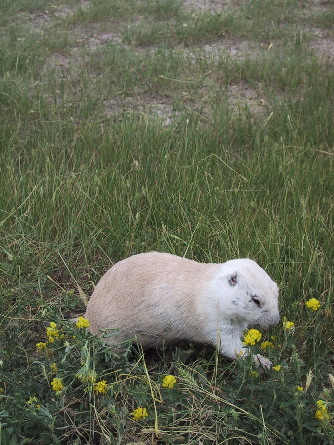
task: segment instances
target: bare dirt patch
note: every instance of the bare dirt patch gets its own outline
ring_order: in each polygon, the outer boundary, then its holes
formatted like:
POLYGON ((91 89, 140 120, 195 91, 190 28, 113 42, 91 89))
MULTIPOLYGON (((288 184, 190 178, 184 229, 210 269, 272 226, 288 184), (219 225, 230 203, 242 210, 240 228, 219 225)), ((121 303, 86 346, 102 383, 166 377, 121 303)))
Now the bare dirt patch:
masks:
POLYGON ((199 11, 218 12, 223 8, 227 6, 233 5, 236 2, 232 0, 185 0, 183 4, 185 9, 189 11, 199 11))
MULTIPOLYGON (((75 69, 75 65, 80 65, 89 52, 93 52, 111 42, 117 45, 124 46, 121 29, 122 23, 105 24, 97 23, 92 23, 88 25, 81 24, 72 31, 75 37, 75 47, 70 49, 69 54, 53 54, 46 64, 45 70, 58 70, 62 77, 68 68, 75 69)), ((262 44, 254 41, 231 36, 221 36, 214 43, 205 43, 189 47, 180 46, 176 49, 191 61, 195 60, 198 56, 216 60, 223 57, 241 60, 246 58, 255 59, 271 49, 272 45, 262 44)), ((169 125, 182 113, 174 109, 173 98, 142 94, 138 96, 109 98, 103 101, 106 115, 118 115, 124 113, 136 112, 161 118, 165 125, 169 125)), ((242 83, 228 86, 224 94, 229 105, 234 111, 246 106, 251 112, 257 115, 266 113, 267 108, 260 88, 250 86, 242 83)), ((65 4, 29 15, 31 26, 36 30, 40 31, 49 27, 57 21, 70 16, 80 9, 88 8, 92 2, 84 0, 78 6, 71 8, 65 4)), ((311 36, 309 47, 320 57, 334 59, 334 39, 330 39, 331 31, 318 28, 308 28, 304 26, 304 30, 311 36)), ((235 8, 239 6, 238 0, 185 0, 183 4, 186 11, 197 13, 206 12, 214 14, 219 12, 225 8, 235 8)), ((206 115, 210 112, 206 107, 209 98, 197 90, 190 105, 180 92, 180 102, 185 109, 190 108, 206 115)), ((331 4, 322 0, 314 0, 309 9, 304 9, 305 16, 320 11, 328 10, 331 4)), ((143 47, 135 47, 135 51, 144 51, 143 47)), ((145 48, 145 51, 153 51, 155 47, 145 48)))
POLYGON ((90 6, 91 2, 87 1, 81 1, 80 4, 72 8, 66 5, 50 6, 50 9, 39 10, 33 13, 24 14, 27 18, 28 23, 33 30, 39 32, 48 28, 55 23, 54 19, 60 18, 61 19, 68 17, 72 15, 79 9, 84 9, 90 6))
POLYGON ((246 107, 253 113, 258 115, 265 113, 266 109, 266 104, 262 96, 260 88, 257 89, 245 84, 241 83, 242 84, 230 85, 227 90, 228 101, 233 110, 237 111, 242 108, 246 107))
POLYGON ((313 36, 309 46, 314 51, 316 55, 320 55, 322 59, 323 58, 328 58, 334 61, 334 39, 327 36, 325 32, 322 29, 314 28, 309 31, 313 36))
POLYGON ((27 15, 27 19, 30 26, 34 31, 40 32, 51 25, 52 20, 52 16, 47 9, 43 11, 39 11, 35 13, 30 13, 27 15))
POLYGON ((204 52, 205 56, 211 57, 216 60, 222 57, 229 57, 242 60, 248 57, 254 58, 258 57, 260 53, 268 49, 263 45, 259 44, 251 40, 235 38, 222 38, 217 41, 211 44, 206 44, 188 49, 184 49, 184 53, 191 56, 195 51, 204 52))
POLYGON ((155 97, 145 95, 135 98, 131 97, 125 98, 115 98, 104 100, 105 111, 107 115, 119 115, 124 113, 137 112, 147 115, 155 116, 162 119, 163 125, 167 126, 171 124, 181 113, 173 108, 173 99, 168 97, 155 97))
POLYGON ((88 42, 88 46, 91 51, 93 51, 104 45, 105 45, 110 42, 119 43, 123 40, 122 39, 119 33, 115 32, 109 32, 103 32, 94 34, 93 36, 89 38, 88 42))

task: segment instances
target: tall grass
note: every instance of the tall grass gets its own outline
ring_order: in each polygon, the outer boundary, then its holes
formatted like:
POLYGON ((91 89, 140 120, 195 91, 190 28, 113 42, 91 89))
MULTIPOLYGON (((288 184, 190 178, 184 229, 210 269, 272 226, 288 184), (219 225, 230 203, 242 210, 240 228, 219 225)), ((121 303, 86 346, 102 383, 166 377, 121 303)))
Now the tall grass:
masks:
POLYGON ((22 21, 22 14, 44 10, 50 7, 43 2, 14 2, 3 18, 0 94, 1 240, 0 396, 4 408, 0 413, 1 443, 121 443, 242 443, 330 443, 333 439, 332 415, 333 409, 333 335, 333 108, 334 86, 331 60, 324 61, 308 48, 308 40, 299 29, 308 19, 299 20, 298 2, 246 2, 214 14, 185 11, 181 2, 165 1, 68 3, 74 14, 57 16, 58 1, 52 4, 53 15, 42 32, 22 21), (211 349, 191 345, 142 355, 139 349, 121 357, 65 320, 84 312, 84 300, 107 267, 126 256, 150 250, 166 251, 204 262, 222 262, 230 258, 252 257, 281 285, 280 313, 295 323, 295 336, 278 326, 265 339, 275 336, 275 350, 267 352, 281 369, 265 377, 255 376, 251 362, 229 363, 211 349), (90 38, 84 33, 105 31, 108 23, 115 24, 120 38, 92 51, 81 45, 90 38), (259 51, 234 60, 220 44, 234 39, 249 38, 259 51), (45 341, 45 325, 54 320, 64 336, 37 353, 35 343, 45 341), (149 107, 156 100, 169 106, 171 118, 169 124, 149 107), (92 372, 109 383, 107 395, 95 393, 92 372), (314 418, 317 400, 324 400, 330 418, 322 421, 314 418), (169 390, 161 387, 162 376, 175 373, 178 384, 169 390), (133 421, 130 415, 139 405, 148 408, 148 419, 133 421), (65 389, 58 394, 49 386, 54 377, 61 377, 65 389), (304 304, 312 296, 322 303, 318 312, 312 312, 304 304), (256 103, 242 99, 247 88, 255 93, 256 103), (231 101, 230 86, 238 88, 240 99, 231 101), (216 43, 217 52, 208 52, 204 45, 216 43), (68 63, 56 65, 60 53, 68 63), (280 32, 280 24, 289 22, 289 28, 280 32), (88 380, 78 378, 84 367, 88 380), (58 364, 57 374, 50 370, 53 363, 58 364), (39 401, 26 403, 34 395, 39 401))

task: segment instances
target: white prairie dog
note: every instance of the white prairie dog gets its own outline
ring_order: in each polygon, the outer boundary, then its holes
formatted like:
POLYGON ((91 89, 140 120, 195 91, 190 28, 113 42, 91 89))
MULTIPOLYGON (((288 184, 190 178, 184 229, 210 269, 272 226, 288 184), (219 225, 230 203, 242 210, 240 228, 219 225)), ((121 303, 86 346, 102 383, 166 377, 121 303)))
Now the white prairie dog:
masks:
MULTIPOLYGON (((112 344, 128 339, 136 339, 145 348, 159 346, 186 340, 218 346, 223 355, 233 359, 248 353, 241 339, 246 328, 258 326, 264 330, 279 323, 278 296, 278 286, 256 262, 249 259, 234 259, 221 264, 201 263, 166 253, 150 252, 132 256, 117 263, 106 272, 97 285, 89 301, 85 316, 90 322, 90 331, 95 334, 102 330, 119 329, 120 335, 104 338, 106 342, 112 344)), ((261 364, 269 367, 271 362, 259 356, 261 364)))

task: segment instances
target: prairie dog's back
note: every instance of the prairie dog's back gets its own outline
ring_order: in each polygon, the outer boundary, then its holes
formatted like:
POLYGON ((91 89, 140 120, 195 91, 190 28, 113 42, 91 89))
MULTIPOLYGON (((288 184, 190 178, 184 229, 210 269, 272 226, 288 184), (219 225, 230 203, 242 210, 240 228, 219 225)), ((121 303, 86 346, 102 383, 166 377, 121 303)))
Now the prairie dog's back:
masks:
POLYGON ((204 264, 166 253, 150 252, 132 256, 115 264, 99 281, 87 306, 86 316, 90 321, 92 333, 97 333, 102 329, 120 329, 122 334, 119 339, 132 338, 136 335, 140 339, 144 347, 159 343, 160 336, 169 328, 173 339, 190 337, 193 329, 198 330, 198 325, 192 327, 192 319, 196 314, 196 300, 198 296, 207 292, 208 284, 220 268, 219 264, 204 264), (158 337, 154 342, 145 337, 153 337, 158 337), (188 327, 184 325, 187 318, 188 327))

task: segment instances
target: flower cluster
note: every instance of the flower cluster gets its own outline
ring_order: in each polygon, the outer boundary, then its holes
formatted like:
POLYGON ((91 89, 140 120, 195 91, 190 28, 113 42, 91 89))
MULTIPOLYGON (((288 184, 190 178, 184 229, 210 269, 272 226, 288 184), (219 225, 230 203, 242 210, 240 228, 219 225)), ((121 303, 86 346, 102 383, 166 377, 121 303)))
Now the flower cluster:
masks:
POLYGON ((314 311, 318 310, 320 308, 321 304, 316 298, 312 298, 305 302, 307 308, 308 308, 314 311))
POLYGON ((95 383, 93 388, 94 392, 98 394, 98 393, 105 394, 107 391, 108 385, 105 379, 101 381, 95 383))
POLYGON ((255 345, 255 343, 260 341, 262 337, 262 334, 256 329, 250 329, 247 333, 244 338, 244 344, 247 345, 255 345))
POLYGON ((275 365, 277 366, 273 366, 272 369, 275 371, 279 372, 281 369, 281 365, 275 365))
POLYGON ((80 316, 77 321, 76 324, 77 327, 80 328, 86 328, 90 326, 90 324, 88 320, 89 319, 83 318, 85 317, 80 316))
POLYGON ((329 416, 326 404, 323 400, 318 400, 316 403, 316 404, 318 408, 315 413, 315 418, 320 421, 323 422, 327 421, 329 420, 329 416))
POLYGON ((59 378, 54 378, 51 383, 51 386, 53 390, 57 393, 61 392, 63 390, 64 386, 61 379, 59 378))
POLYGON ((265 341, 261 343, 260 347, 262 350, 266 350, 272 348, 274 348, 274 344, 270 341, 265 341))
POLYGON ((36 343, 36 347, 39 351, 40 350, 46 349, 46 343, 44 342, 38 342, 40 343, 36 343))
POLYGON ((56 323, 52 322, 51 321, 49 325, 46 329, 46 333, 47 337, 49 343, 54 343, 56 338, 59 338, 59 331, 57 328, 57 327, 56 323))
POLYGON ((55 362, 51 364, 50 363, 50 368, 53 373, 57 373, 58 369, 58 367, 56 363, 55 362))
POLYGON ((172 375, 168 375, 164 377, 162 381, 162 387, 169 388, 173 388, 176 382, 176 377, 172 375))
POLYGON ((285 316, 284 318, 283 324, 283 328, 288 331, 294 329, 295 323, 291 321, 288 321, 285 316))
POLYGON ((140 407, 139 407, 133 411, 130 415, 132 416, 133 420, 140 420, 146 418, 148 415, 146 408, 140 407))
POLYGON ((26 402, 27 405, 37 410, 40 410, 40 403, 39 405, 37 397, 33 396, 31 396, 26 402))

